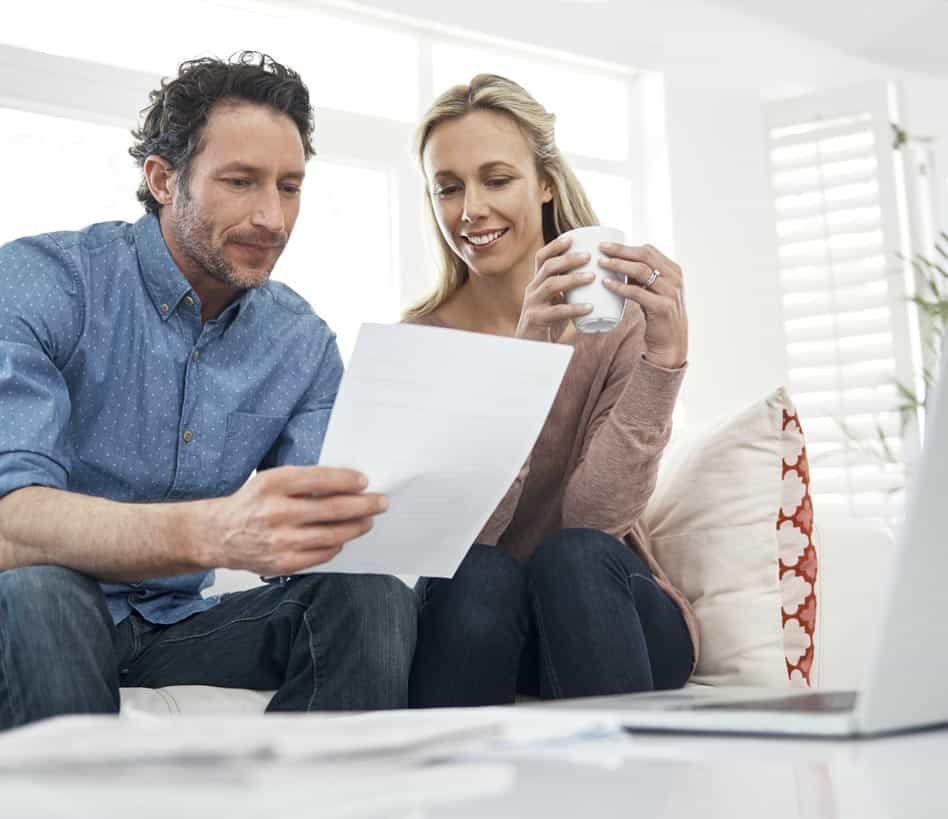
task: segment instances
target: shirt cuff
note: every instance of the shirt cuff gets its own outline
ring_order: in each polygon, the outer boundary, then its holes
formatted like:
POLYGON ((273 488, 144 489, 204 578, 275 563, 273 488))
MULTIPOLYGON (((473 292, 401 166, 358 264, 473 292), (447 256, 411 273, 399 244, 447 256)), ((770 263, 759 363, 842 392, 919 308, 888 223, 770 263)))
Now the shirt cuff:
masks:
POLYGON ((65 466, 52 458, 33 451, 19 450, 0 453, 0 498, 14 491, 27 486, 36 485, 65 490, 68 484, 68 472, 65 466))

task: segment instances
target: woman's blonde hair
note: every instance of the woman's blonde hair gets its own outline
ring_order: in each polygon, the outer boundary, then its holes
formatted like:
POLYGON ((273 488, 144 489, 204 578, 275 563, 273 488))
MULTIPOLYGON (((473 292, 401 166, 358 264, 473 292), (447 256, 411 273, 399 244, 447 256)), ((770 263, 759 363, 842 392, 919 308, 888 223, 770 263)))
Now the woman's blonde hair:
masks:
MULTIPOLYGON (((423 118, 416 135, 416 149, 419 162, 423 162, 423 153, 433 130, 443 122, 458 118, 474 111, 494 111, 512 118, 526 138, 534 154, 538 178, 547 182, 552 190, 552 201, 543 204, 542 220, 544 241, 548 243, 562 233, 573 228, 597 224, 596 216, 579 181, 562 156, 555 142, 554 128, 555 118, 520 85, 504 77, 491 74, 478 74, 466 85, 454 86, 439 96, 423 118)), ((426 189, 426 209, 437 238, 441 270, 434 291, 403 313, 406 320, 416 320, 436 310, 453 296, 467 280, 469 273, 466 263, 454 253, 438 229, 430 196, 426 189)))

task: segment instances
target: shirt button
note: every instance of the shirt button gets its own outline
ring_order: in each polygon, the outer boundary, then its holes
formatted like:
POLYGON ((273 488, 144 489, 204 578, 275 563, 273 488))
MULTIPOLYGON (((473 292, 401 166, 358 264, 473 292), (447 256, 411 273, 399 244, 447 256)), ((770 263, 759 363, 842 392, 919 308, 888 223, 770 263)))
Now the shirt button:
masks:
POLYGON ((191 431, 185 431, 183 434, 183 439, 185 443, 190 443, 193 439, 193 435, 191 431))
POLYGON ((190 296, 186 296, 183 301, 186 306, 193 306, 194 302, 194 299, 190 296))
POLYGON ((166 313, 168 313, 169 309, 170 309, 168 304, 161 304, 160 306, 161 312, 166 313))
POLYGON ((196 350, 191 353, 191 358, 193 362, 197 362, 200 356, 199 352, 196 350))

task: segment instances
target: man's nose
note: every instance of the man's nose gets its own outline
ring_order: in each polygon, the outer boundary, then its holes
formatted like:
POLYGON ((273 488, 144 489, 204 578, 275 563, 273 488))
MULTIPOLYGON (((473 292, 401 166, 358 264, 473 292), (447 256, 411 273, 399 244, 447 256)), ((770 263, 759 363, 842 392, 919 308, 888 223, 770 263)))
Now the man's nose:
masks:
POLYGON ((261 190, 255 200, 252 218, 253 224, 263 227, 274 233, 281 233, 285 231, 285 217, 281 198, 279 190, 266 188, 261 190))

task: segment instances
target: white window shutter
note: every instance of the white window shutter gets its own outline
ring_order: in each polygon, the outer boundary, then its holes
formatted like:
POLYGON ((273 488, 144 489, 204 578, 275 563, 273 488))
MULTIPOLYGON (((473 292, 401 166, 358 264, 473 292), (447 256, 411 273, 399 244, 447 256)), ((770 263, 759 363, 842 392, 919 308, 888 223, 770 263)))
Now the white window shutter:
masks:
POLYGON ((903 437, 898 407, 901 403, 895 383, 914 384, 913 348, 903 260, 907 238, 900 227, 901 159, 893 147, 890 89, 882 83, 767 104, 765 108, 789 369, 788 385, 802 417, 811 469, 811 489, 817 514, 895 517, 899 512, 906 461, 916 444, 903 437))

